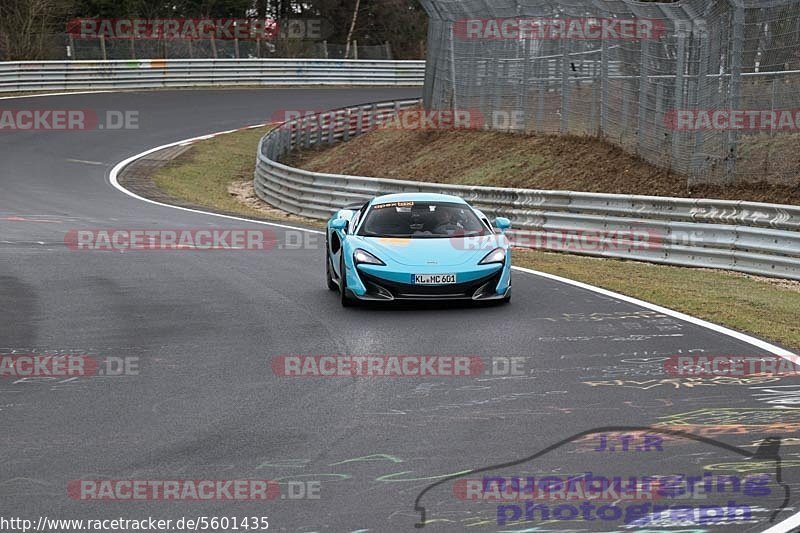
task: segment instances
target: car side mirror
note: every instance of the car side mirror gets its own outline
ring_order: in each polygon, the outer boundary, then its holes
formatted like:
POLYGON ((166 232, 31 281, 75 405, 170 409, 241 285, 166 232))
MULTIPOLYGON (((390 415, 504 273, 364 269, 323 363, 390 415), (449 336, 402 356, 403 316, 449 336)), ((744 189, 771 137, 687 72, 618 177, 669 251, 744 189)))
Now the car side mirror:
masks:
POLYGON ((507 218, 501 217, 497 217, 495 220, 495 225, 499 230, 504 231, 505 231, 511 228, 511 221, 507 218))
POLYGON ((341 231, 346 229, 348 225, 348 221, 347 220, 342 218, 337 218, 339 219, 336 219, 331 222, 331 226, 334 230, 338 230, 341 231))

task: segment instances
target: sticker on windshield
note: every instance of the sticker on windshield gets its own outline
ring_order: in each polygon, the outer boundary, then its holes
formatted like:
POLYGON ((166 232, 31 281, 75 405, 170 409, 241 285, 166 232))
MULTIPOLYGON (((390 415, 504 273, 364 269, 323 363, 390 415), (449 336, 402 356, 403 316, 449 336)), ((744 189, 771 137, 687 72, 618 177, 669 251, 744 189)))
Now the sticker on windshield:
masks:
POLYGON ((412 201, 413 202, 394 202, 374 205, 372 209, 381 209, 394 207, 399 208, 408 208, 412 207, 416 204, 412 201))

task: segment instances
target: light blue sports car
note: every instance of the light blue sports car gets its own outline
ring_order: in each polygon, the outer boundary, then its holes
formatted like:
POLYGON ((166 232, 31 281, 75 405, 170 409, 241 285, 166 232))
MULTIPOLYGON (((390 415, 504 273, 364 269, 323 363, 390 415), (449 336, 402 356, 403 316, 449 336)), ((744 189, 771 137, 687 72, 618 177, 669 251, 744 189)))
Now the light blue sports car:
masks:
POLYGON ((326 235, 327 284, 330 289, 339 291, 343 307, 359 301, 434 300, 509 301, 511 252, 508 240, 504 233, 511 225, 509 219, 497 217, 494 229, 486 216, 459 197, 439 194, 405 193, 377 197, 363 205, 351 206, 339 211, 328 221, 326 235))

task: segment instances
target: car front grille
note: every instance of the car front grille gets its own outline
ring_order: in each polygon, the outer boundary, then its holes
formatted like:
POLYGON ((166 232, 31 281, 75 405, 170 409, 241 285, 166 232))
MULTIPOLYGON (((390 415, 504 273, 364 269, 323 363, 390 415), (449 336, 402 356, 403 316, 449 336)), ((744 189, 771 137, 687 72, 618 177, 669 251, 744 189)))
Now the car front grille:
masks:
POLYGON ((370 296, 382 299, 471 299, 480 288, 488 284, 487 292, 493 293, 502 274, 502 269, 494 274, 469 282, 446 285, 424 285, 406 284, 385 280, 359 271, 360 276, 364 282, 370 296), (386 293, 391 294, 389 298, 386 293))

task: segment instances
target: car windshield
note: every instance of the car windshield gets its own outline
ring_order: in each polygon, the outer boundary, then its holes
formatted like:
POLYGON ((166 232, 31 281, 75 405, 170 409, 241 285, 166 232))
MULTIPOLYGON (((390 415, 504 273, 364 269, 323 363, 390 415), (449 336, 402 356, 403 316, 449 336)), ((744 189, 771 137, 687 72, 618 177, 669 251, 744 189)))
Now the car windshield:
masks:
POLYGON ((432 202, 389 202, 372 206, 359 232, 360 236, 375 237, 414 238, 440 238, 482 236, 490 234, 489 230, 467 205, 458 203, 432 202))

